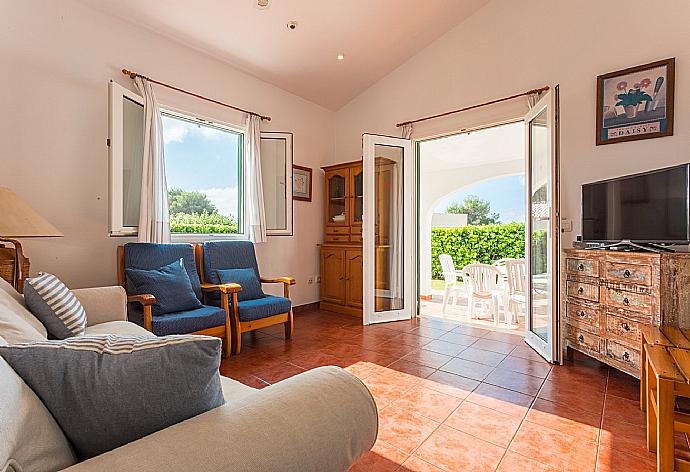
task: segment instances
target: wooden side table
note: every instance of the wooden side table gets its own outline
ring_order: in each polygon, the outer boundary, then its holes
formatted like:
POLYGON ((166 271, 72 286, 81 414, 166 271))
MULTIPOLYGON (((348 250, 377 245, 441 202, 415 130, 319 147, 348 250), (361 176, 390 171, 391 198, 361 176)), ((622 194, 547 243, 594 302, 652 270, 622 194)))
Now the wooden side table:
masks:
POLYGON ((640 351, 641 355, 640 380, 640 409, 646 411, 646 401, 645 403, 646 391, 645 374, 646 360, 645 345, 658 345, 668 347, 676 347, 682 349, 690 349, 690 330, 667 326, 660 327, 647 325, 640 328, 641 347, 640 351))

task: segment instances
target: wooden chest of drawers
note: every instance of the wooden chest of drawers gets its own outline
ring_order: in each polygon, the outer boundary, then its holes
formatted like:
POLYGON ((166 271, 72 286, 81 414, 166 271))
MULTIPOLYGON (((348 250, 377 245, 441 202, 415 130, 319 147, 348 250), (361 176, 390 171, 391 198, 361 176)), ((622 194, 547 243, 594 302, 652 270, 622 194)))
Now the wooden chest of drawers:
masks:
POLYGON ((564 344, 568 351, 575 349, 634 376, 639 378, 640 360, 640 326, 644 324, 660 325, 666 324, 685 328, 690 327, 690 253, 670 253, 666 254, 565 249, 562 264, 564 269, 562 318, 563 324, 564 344))

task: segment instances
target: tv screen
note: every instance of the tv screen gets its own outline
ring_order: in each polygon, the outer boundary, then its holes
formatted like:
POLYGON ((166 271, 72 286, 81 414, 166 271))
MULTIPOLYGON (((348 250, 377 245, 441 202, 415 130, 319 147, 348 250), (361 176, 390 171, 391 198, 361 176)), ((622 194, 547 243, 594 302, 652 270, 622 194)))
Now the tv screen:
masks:
POLYGON ((582 232, 584 241, 611 242, 626 240, 638 242, 681 243, 688 243, 690 239, 688 232, 689 211, 688 206, 689 193, 688 182, 690 164, 598 182, 582 185, 582 232))

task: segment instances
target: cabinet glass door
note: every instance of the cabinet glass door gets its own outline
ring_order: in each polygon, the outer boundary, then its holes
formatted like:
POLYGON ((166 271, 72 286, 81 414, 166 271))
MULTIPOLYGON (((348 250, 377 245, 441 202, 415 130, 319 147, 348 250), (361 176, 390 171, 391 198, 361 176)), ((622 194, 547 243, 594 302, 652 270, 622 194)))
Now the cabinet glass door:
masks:
POLYGON ((365 134, 363 154, 363 192, 364 320, 364 324, 399 320, 411 318, 416 305, 413 296, 413 286, 416 279, 415 275, 413 235, 414 227, 414 187, 411 145, 410 140, 365 134))
POLYGON ((355 167, 351 169, 352 175, 352 218, 351 225, 361 225, 362 223, 364 191, 363 184, 363 171, 362 167, 355 167))
POLYGON ((549 361, 559 361, 560 353, 558 329, 559 317, 559 217, 556 102, 557 91, 548 91, 525 117, 527 213, 526 239, 527 279, 527 315, 525 341, 549 361))
POLYGON ((346 184, 347 180, 347 176, 340 173, 333 172, 327 179, 328 185, 327 220, 327 224, 346 225, 347 193, 346 184))

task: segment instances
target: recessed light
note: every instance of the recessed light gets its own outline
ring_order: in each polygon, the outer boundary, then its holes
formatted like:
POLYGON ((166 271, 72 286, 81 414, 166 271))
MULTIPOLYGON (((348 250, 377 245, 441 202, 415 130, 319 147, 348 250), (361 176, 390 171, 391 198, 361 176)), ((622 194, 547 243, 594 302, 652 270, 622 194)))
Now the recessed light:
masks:
POLYGON ((297 28, 298 24, 298 22, 296 21, 289 21, 286 26, 287 26, 287 28, 291 30, 295 30, 297 28))
POLYGON ((338 53, 337 58, 337 60, 344 60, 345 56, 343 53, 338 53))
POLYGON ((270 5, 270 0, 257 0, 255 6, 256 8, 261 9, 268 9, 270 5))

